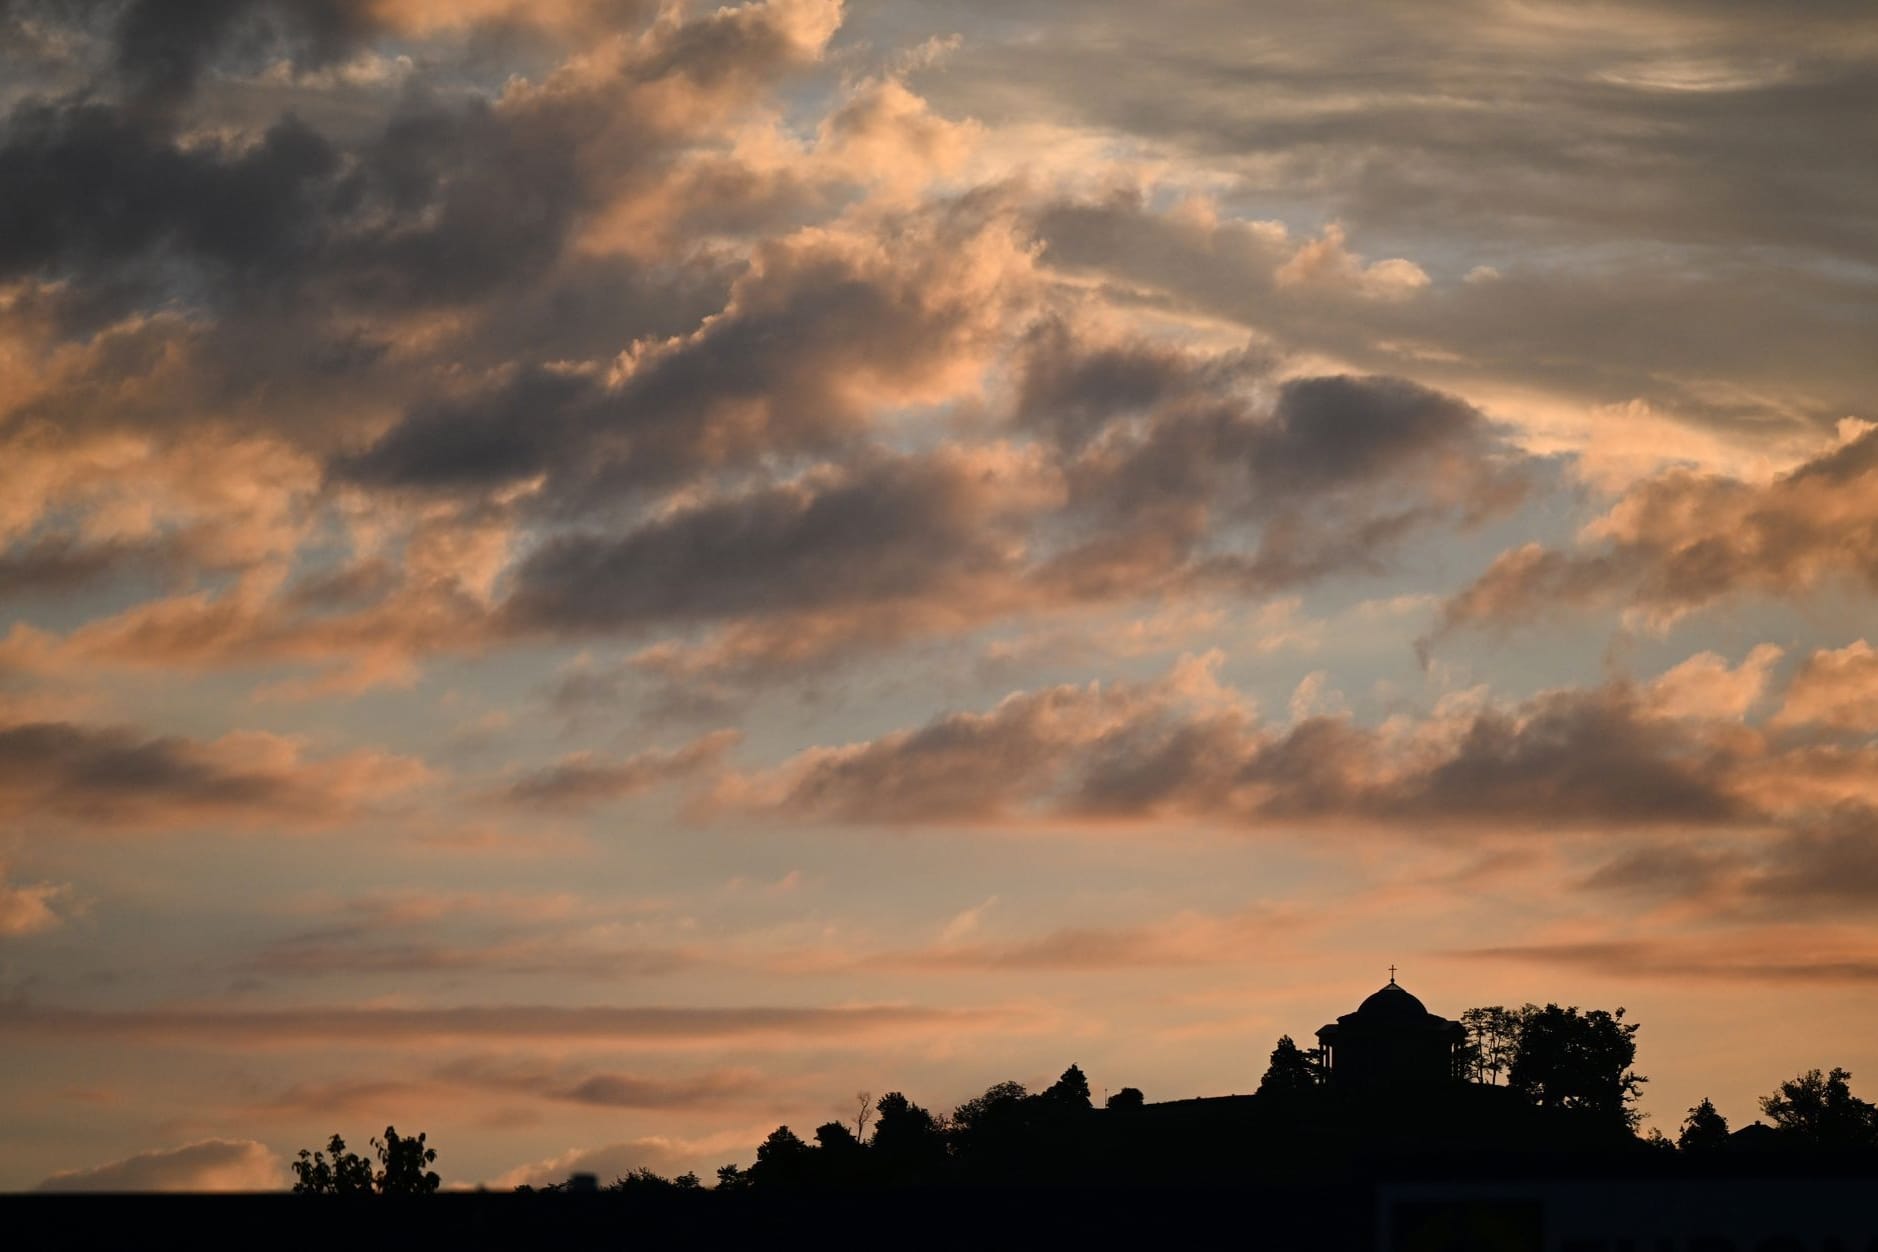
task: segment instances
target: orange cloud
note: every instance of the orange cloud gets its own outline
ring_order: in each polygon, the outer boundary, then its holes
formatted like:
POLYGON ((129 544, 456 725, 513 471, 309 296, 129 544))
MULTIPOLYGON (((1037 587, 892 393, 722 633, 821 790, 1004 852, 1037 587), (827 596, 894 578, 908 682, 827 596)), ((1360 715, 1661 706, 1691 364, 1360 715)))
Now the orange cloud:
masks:
POLYGON ((1768 643, 1755 647, 1737 667, 1730 667, 1725 658, 1711 651, 1694 655, 1648 683, 1643 698, 1665 716, 1741 720, 1763 696, 1772 666, 1784 655, 1783 648, 1768 643))
POLYGON ((1878 653, 1863 638, 1837 650, 1818 650, 1809 656, 1790 682, 1775 722, 1783 724, 1809 724, 1845 732, 1862 733, 1878 730, 1878 653))
POLYGON ((65 917, 59 903, 70 900, 71 890, 68 885, 51 883, 17 883, 8 881, 8 865, 0 860, 0 936, 22 936, 56 928, 64 922, 65 917))
POLYGON ((1476 581, 1446 602, 1439 637, 1468 626, 1507 627, 1530 622, 1556 610, 1614 604, 1638 621, 1659 629, 1708 605, 1749 595, 1796 597, 1835 583, 1878 588, 1878 429, 1848 424, 1840 444, 1764 485, 1679 469, 1647 480, 1626 492, 1604 517, 1587 529, 1578 548, 1563 550, 1532 543, 1502 554, 1476 581))

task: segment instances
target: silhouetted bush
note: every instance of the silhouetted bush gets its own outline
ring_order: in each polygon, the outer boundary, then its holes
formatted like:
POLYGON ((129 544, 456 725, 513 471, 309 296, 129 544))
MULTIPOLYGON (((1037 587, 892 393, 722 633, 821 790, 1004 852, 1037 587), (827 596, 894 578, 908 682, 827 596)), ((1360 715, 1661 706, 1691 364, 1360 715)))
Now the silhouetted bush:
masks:
POLYGON ((439 1175, 425 1168, 436 1160, 437 1150, 428 1148, 424 1132, 413 1138, 401 1138, 392 1126, 387 1126, 384 1140, 371 1139, 380 1167, 375 1173, 368 1159, 347 1151, 343 1138, 336 1133, 330 1138, 326 1151, 332 1153, 330 1162, 325 1153, 302 1149, 291 1167, 297 1178, 292 1191, 302 1194, 367 1194, 406 1195, 435 1193, 441 1184, 439 1175))

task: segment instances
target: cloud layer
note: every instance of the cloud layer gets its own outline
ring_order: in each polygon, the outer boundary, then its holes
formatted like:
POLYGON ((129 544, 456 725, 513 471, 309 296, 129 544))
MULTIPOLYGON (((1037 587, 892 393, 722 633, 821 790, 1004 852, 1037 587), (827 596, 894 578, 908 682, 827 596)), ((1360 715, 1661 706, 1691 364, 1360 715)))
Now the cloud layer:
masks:
MULTIPOLYGON (((1427 965, 1433 995, 1598 1001, 1628 978, 1658 1017, 1745 995, 1755 1021, 1808 1016, 1854 1070, 1870 1045, 1831 998, 1869 979, 1878 686, 1868 611, 1878 579, 1878 433, 1872 426, 1874 19, 1837 1, 1775 19, 1749 5, 1340 4, 913 3, 335 0, 44 4, 0 2, 0 967, 0 1087, 33 1129, 0 1150, 0 1186, 25 1186, 103 1143, 187 1142, 68 1176, 84 1186, 261 1185, 279 1165, 235 1118, 317 1142, 321 1111, 394 1102, 450 1134, 463 1177, 556 1181, 570 1169, 707 1168, 765 1118, 847 1116, 853 1082, 933 1087, 938 1106, 1005 1076, 1060 1073, 1048 1035, 1126 1084, 1238 1088, 1248 1035, 1309 1029, 1381 947, 1427 965)), ((1652 1093, 1677 1110, 1743 1076, 1705 1055, 1652 1093)))

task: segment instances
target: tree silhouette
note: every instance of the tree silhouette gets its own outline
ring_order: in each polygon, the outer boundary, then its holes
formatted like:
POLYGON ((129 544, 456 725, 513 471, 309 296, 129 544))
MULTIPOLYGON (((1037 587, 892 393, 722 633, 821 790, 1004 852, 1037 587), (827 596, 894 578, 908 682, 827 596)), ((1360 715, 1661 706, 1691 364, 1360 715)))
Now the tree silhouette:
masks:
POLYGON ((1709 1098, 1705 1097, 1689 1109, 1676 1141, 1679 1148, 1686 1151, 1704 1151, 1723 1146, 1728 1139, 1729 1129, 1727 1120, 1715 1107, 1709 1098))
POLYGON ((678 1183, 659 1174, 648 1166, 640 1166, 608 1184, 605 1190, 636 1196, 644 1196, 664 1194, 678 1189, 678 1183))
POLYGON ((948 1153, 944 1129, 934 1115, 896 1091, 883 1096, 876 1104, 877 1117, 870 1146, 877 1169, 888 1179, 904 1181, 927 1176, 943 1166, 948 1153))
POLYGON ((857 1139, 844 1122, 830 1121, 819 1126, 815 1132, 817 1148, 812 1154, 815 1174, 822 1183, 846 1184, 858 1181, 868 1164, 865 1146, 857 1139))
POLYGON ((995 1084, 981 1095, 959 1104, 950 1118, 950 1138, 953 1152, 967 1167, 977 1171, 1005 1175, 1019 1167, 1020 1161, 1029 1154, 1031 1099, 1027 1090, 1020 1082, 1006 1081, 995 1084))
POLYGON ((436 1160, 437 1151, 426 1146, 426 1135, 422 1132, 414 1138, 399 1138, 393 1126, 387 1126, 384 1141, 372 1139, 381 1167, 374 1180, 379 1193, 390 1195, 434 1194, 440 1186, 440 1175, 425 1168, 436 1160))
POLYGON ((426 1145, 426 1135, 421 1133, 414 1138, 401 1138, 392 1126, 387 1126, 384 1140, 370 1139, 381 1167, 375 1173, 368 1159, 348 1151, 341 1135, 331 1135, 325 1153, 301 1149, 291 1167, 296 1177, 294 1193, 352 1195, 377 1193, 387 1195, 433 1194, 440 1188, 440 1177, 425 1168, 436 1160, 437 1152, 426 1145))
POLYGON ((1038 1096, 1046 1105, 1065 1110, 1087 1110, 1092 1108, 1091 1093, 1087 1078, 1077 1065, 1071 1064, 1063 1073, 1056 1082, 1038 1096))
POLYGON ((1826 1074, 1815 1068, 1781 1084, 1776 1092, 1760 1100, 1760 1108, 1776 1127, 1797 1143, 1823 1148, 1864 1148, 1878 1146, 1878 1108, 1851 1094, 1849 1087, 1850 1072, 1836 1067, 1826 1074))
POLYGON ((1518 1010, 1510 1010, 1501 1005, 1470 1008, 1461 1014, 1459 1020, 1466 1031, 1468 1075, 1473 1081, 1497 1085, 1501 1074, 1509 1069, 1515 1054, 1520 1027, 1525 1013, 1537 1010, 1530 1005, 1518 1010))
POLYGON ((995 1135, 1015 1126, 1020 1126, 1024 1120, 1023 1108, 1029 1094, 1024 1085, 1015 1081, 1004 1081, 991 1086, 981 1095, 963 1102, 955 1108, 949 1120, 954 1144, 969 1145, 974 1139, 995 1135))
POLYGON ((1641 1117, 1632 1106, 1645 1079, 1629 1068, 1635 1060, 1637 1023, 1624 1023, 1624 1009, 1587 1011, 1552 1004, 1522 1013, 1515 1054, 1509 1072, 1509 1085, 1543 1107, 1579 1110, 1633 1131, 1641 1117))
POLYGON ((749 1172, 753 1183, 767 1187, 794 1187, 806 1181, 812 1165, 811 1156, 814 1151, 784 1124, 773 1131, 757 1149, 756 1160, 749 1172))
POLYGON ((1106 1106, 1109 1110, 1125 1111, 1141 1109, 1145 1104, 1145 1097, 1139 1089, 1132 1087, 1124 1087, 1107 1097, 1106 1106))
POLYGON ((815 1133, 815 1138, 820 1149, 827 1152, 841 1154, 862 1151, 862 1145, 844 1123, 831 1121, 818 1127, 815 1133))
POLYGON ((1320 1072, 1318 1063, 1314 1057, 1298 1047, 1289 1034, 1280 1037, 1269 1058, 1269 1065, 1262 1078, 1258 1088, 1258 1094, 1282 1097, 1293 1096, 1310 1091, 1318 1085, 1320 1072))
POLYGON ((302 1194, 339 1194, 346 1195, 369 1194, 373 1191, 373 1174, 370 1162, 360 1155, 348 1152, 343 1138, 335 1132, 330 1138, 326 1150, 332 1154, 329 1162, 324 1152, 301 1149, 291 1167, 297 1179, 292 1192, 302 1194))

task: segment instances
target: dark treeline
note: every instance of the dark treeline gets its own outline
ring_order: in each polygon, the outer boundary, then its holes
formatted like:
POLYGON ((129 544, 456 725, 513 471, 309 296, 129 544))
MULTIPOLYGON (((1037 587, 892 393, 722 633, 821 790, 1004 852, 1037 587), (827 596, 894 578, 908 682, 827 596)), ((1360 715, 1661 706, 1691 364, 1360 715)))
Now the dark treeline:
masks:
MULTIPOLYGON (((1379 1160, 1575 1154, 1646 1161, 1671 1155, 1714 1160, 1725 1154, 1803 1155, 1878 1151, 1878 1108, 1852 1094, 1845 1069, 1808 1070, 1759 1100, 1760 1121, 1736 1130, 1707 1097, 1691 1108, 1673 1136, 1656 1127, 1642 1134, 1635 1102, 1645 1078, 1634 1070, 1637 1027, 1623 1012, 1532 1005, 1470 1009, 1459 1019, 1468 1033, 1454 1081, 1430 1087, 1345 1089, 1327 1080, 1321 1058, 1284 1035, 1277 1041, 1255 1094, 1150 1103, 1139 1089, 1124 1086, 1096 1108, 1085 1073, 1073 1064, 1041 1091, 1007 1080, 941 1114, 899 1092, 861 1097, 845 1120, 828 1120, 805 1135, 783 1124, 756 1147, 752 1165, 725 1164, 709 1183, 690 1172, 670 1179, 644 1167, 611 1181, 581 1175, 537 1190, 547 1192, 608 1191, 643 1197, 809 1194, 834 1190, 947 1187, 1295 1185, 1351 1176, 1379 1160)), ((301 1152, 296 1192, 419 1193, 437 1190, 436 1151, 387 1127, 375 1170, 334 1135, 326 1154, 301 1152)))

